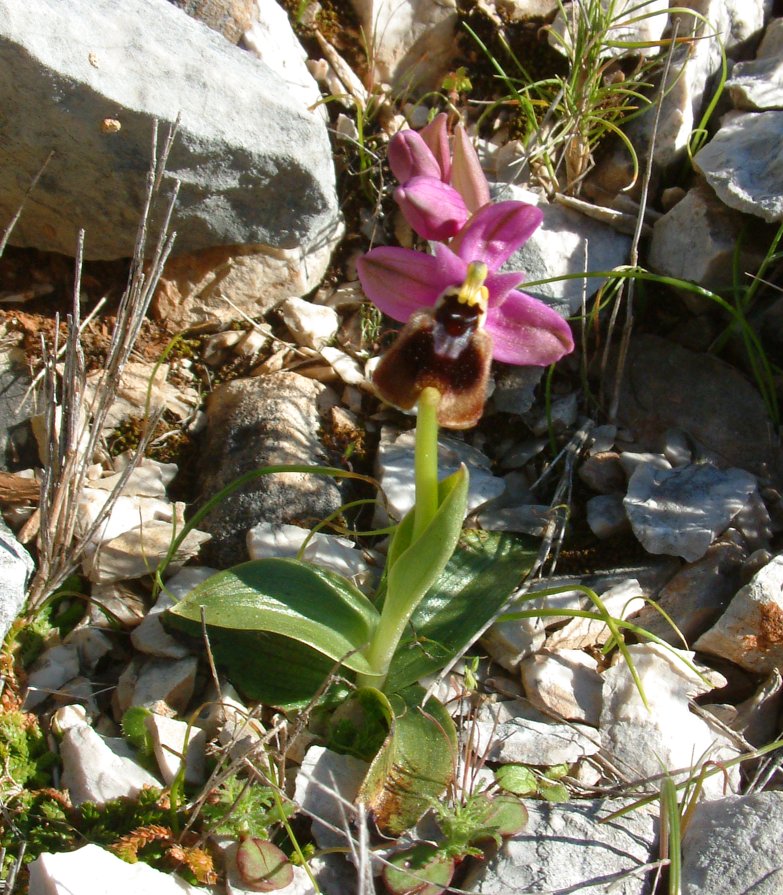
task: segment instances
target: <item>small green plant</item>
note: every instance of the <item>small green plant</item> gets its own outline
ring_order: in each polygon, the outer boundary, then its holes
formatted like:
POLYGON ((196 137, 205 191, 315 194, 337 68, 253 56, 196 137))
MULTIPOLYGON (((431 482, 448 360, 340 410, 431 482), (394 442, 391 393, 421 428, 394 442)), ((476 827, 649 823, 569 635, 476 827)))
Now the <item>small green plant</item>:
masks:
POLYGON ((502 840, 521 831, 527 824, 528 814, 521 802, 514 796, 479 793, 469 797, 466 802, 450 805, 433 802, 433 810, 443 838, 437 843, 419 842, 392 855, 384 869, 383 880, 388 890, 395 895, 438 895, 448 887, 457 865, 467 857, 483 858, 488 842, 499 846, 502 840))
POLYGON ((569 800, 569 793, 561 778, 569 774, 569 766, 565 764, 549 767, 544 770, 535 769, 523 764, 510 764, 500 767, 496 772, 495 777, 497 785, 504 791, 519 796, 538 796, 546 801, 555 802, 564 802, 569 800))
POLYGON ((271 827, 283 822, 294 813, 294 806, 289 803, 278 801, 274 788, 232 773, 209 794, 201 809, 202 824, 212 833, 229 836, 238 839, 245 836, 261 839, 269 839, 271 827))
MULTIPOLYGON (((659 62, 640 58, 640 50, 649 49, 651 44, 618 39, 615 31, 659 14, 661 10, 650 9, 650 0, 643 0, 628 8, 617 0, 579 0, 567 8, 558 0, 564 30, 549 29, 551 37, 567 62, 567 72, 535 80, 501 33, 500 44, 507 61, 502 62, 467 24, 466 29, 487 56, 507 94, 489 109, 501 104, 514 110, 515 127, 526 149, 526 158, 532 172, 547 188, 577 194, 583 179, 593 165, 595 151, 607 136, 614 135, 623 143, 632 161, 635 181, 639 171, 637 154, 621 127, 650 107, 649 93, 653 73, 659 62)), ((665 39, 651 45, 658 47, 668 46, 672 41, 665 39)))

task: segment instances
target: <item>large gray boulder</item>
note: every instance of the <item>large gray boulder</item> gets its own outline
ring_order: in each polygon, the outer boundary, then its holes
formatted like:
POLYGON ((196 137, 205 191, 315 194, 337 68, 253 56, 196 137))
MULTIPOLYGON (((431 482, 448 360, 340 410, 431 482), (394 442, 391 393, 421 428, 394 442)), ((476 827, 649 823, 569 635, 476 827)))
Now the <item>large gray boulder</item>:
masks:
POLYGON ((0 101, 3 111, 3 138, 0 144, 0 220, 9 220, 30 181, 51 149, 55 154, 13 234, 15 244, 73 254, 78 229, 86 228, 86 257, 109 259, 130 255, 143 202, 153 119, 159 119, 164 132, 180 114, 180 130, 167 165, 168 174, 183 181, 174 224, 179 252, 219 245, 254 244, 304 252, 327 241, 337 226, 338 215, 330 144, 322 115, 310 110, 286 81, 252 55, 228 44, 222 37, 163 0, 76 0, 66 3, 55 0, 0 0, 0 101))

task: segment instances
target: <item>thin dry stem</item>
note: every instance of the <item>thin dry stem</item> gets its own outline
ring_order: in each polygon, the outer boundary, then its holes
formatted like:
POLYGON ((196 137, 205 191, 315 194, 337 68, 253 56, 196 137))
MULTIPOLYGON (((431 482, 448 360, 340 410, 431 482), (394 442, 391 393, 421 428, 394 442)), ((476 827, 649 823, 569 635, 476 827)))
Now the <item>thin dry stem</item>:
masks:
POLYGON ((72 312, 69 316, 62 372, 58 371, 57 360, 61 353, 57 326, 52 350, 44 350, 43 394, 48 451, 41 487, 38 565, 28 596, 28 609, 34 611, 78 566, 94 537, 107 519, 133 471, 142 459, 162 410, 151 411, 148 397, 145 430, 137 448, 95 520, 82 532, 77 531, 78 504, 87 481, 87 472, 100 446, 106 420, 115 400, 123 372, 136 342, 147 310, 175 237, 169 228, 179 183, 175 183, 147 273, 144 269, 150 211, 161 190, 166 158, 170 150, 176 126, 168 136, 162 151, 157 153, 157 123, 153 129, 151 166, 147 178, 147 189, 127 287, 120 301, 105 365, 89 400, 87 396, 85 366, 80 344, 79 298, 84 236, 80 234, 77 256, 72 312))

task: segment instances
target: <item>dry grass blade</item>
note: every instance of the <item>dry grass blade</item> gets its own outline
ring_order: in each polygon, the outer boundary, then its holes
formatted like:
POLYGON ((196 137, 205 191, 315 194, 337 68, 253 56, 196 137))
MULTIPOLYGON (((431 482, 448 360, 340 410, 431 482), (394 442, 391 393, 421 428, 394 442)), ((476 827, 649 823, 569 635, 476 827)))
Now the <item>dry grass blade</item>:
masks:
POLYGON ((151 164, 147 179, 146 197, 136 241, 128 284, 120 302, 105 365, 90 399, 86 390, 86 372, 80 344, 79 296, 83 238, 81 233, 77 254, 73 309, 69 316, 62 370, 58 370, 57 361, 60 352, 56 327, 55 343, 50 350, 44 345, 43 395, 48 452, 41 486, 37 569, 28 594, 28 611, 34 611, 77 567, 94 536, 106 520, 132 472, 143 457, 160 412, 152 413, 148 394, 145 431, 135 452, 97 517, 85 531, 77 531, 78 503, 87 480, 87 472, 99 446, 108 414, 115 400, 122 374, 138 337, 143 320, 175 238, 169 227, 179 185, 175 183, 150 261, 145 264, 151 210, 161 191, 166 161, 177 125, 170 132, 159 153, 156 124, 153 130, 151 164))

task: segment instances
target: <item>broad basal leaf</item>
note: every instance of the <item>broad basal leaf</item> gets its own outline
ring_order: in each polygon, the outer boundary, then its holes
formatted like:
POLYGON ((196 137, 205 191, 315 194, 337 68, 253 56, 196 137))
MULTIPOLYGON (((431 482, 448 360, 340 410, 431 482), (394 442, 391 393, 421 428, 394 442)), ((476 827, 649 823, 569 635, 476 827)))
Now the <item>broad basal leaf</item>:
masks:
POLYGON ((457 745, 454 724, 446 709, 434 698, 422 707, 421 703, 425 690, 416 686, 385 697, 378 692, 378 698, 388 699, 393 715, 389 733, 383 745, 372 762, 357 798, 367 806, 382 832, 395 837, 410 828, 442 793, 452 779, 457 745))
POLYGON ((240 631, 268 632, 298 641, 334 660, 343 660, 345 666, 357 672, 369 671, 369 667, 361 651, 369 642, 378 619, 377 611, 366 597, 346 580, 331 572, 296 560, 272 558, 245 563, 216 574, 199 585, 168 612, 201 625, 202 614, 208 626, 240 631))

